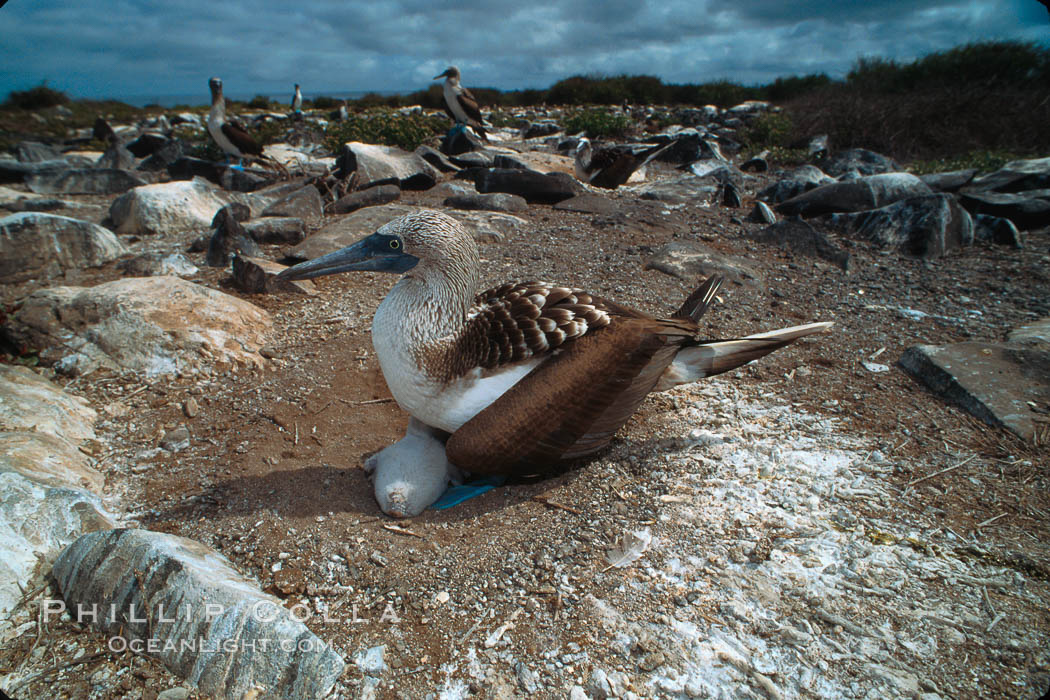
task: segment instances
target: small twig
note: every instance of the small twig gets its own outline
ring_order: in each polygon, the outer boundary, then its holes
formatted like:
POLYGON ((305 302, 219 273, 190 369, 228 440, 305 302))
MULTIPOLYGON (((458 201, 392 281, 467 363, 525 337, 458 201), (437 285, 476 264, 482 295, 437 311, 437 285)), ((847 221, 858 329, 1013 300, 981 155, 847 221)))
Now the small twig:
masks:
POLYGON ((552 500, 540 494, 532 496, 533 501, 549 506, 553 508, 560 509, 575 514, 581 514, 580 510, 575 508, 552 500))
POLYGON ((986 633, 988 633, 1005 617, 1005 613, 998 613, 993 619, 989 625, 986 629, 986 633))
POLYGON ((491 609, 477 619, 475 622, 460 638, 459 643, 461 644, 467 640, 480 626, 483 620, 491 613, 491 609))
POLYGON ((125 399, 130 398, 151 388, 151 385, 144 385, 139 388, 123 397, 125 399))
POLYGON ((293 445, 297 446, 299 443, 299 431, 297 421, 292 425, 294 425, 294 436, 293 445))
POLYGON ((385 398, 361 401, 352 405, 364 405, 379 404, 392 402, 395 400, 391 397, 385 398))
POLYGON ((387 530, 396 533, 416 537, 420 539, 426 539, 424 536, 406 528, 396 525, 388 523, 384 523, 382 527, 387 530))
POLYGON ((976 453, 961 462, 955 465, 938 471, 923 477, 913 480, 906 485, 910 487, 919 483, 956 469, 965 465, 977 457, 976 453))
POLYGON ((991 523, 999 519, 1008 515, 1008 513, 1002 513, 1002 514, 995 516, 984 521, 976 525, 974 529, 978 529, 991 523))

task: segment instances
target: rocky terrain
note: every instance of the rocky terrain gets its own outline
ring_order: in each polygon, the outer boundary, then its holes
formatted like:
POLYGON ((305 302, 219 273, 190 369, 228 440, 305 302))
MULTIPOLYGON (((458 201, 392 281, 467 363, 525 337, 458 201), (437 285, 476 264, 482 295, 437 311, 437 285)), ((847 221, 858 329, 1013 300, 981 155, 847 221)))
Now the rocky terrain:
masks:
POLYGON ((572 177, 576 136, 559 130, 560 112, 529 110, 525 129, 492 129, 488 145, 447 139, 410 152, 358 142, 327 154, 294 122, 266 153, 284 167, 236 169, 190 156, 173 131, 200 129, 193 113, 119 125, 106 153, 80 150, 91 134, 66 144, 22 143, 0 162, 0 333, 7 354, 0 373, 0 688, 11 698, 623 698, 1040 698, 1050 684, 1050 459, 1050 158, 1014 162, 995 172, 958 171, 918 177, 883 155, 814 142, 811 164, 785 170, 740 153, 736 131, 770 106, 750 102, 729 110, 689 110, 636 144, 672 143, 659 159, 616 190, 593 188, 572 177), (831 334, 808 338, 735 372, 650 397, 602 457, 556 477, 503 486, 451 509, 394 521, 380 513, 361 465, 366 456, 402 437, 407 417, 390 398, 369 340, 371 317, 394 277, 363 272, 283 285, 273 277, 286 264, 334 251, 415 207, 436 207, 462 219, 481 244, 488 284, 537 278, 573 285, 654 314, 669 314, 710 273, 729 280, 703 321, 712 336, 731 337, 814 321, 835 321, 831 334))

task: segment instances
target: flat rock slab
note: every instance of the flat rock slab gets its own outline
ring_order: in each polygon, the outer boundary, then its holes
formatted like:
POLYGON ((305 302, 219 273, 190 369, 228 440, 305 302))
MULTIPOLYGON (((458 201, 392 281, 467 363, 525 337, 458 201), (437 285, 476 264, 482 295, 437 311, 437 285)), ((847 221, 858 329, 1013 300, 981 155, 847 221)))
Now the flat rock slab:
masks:
POLYGON ((178 181, 135 188, 115 199, 110 207, 110 215, 118 234, 134 235, 171 234, 208 229, 216 213, 222 208, 236 199, 202 178, 196 177, 188 181, 178 181))
POLYGON ((528 207, 528 203, 524 198, 517 195, 502 193, 478 194, 469 193, 462 195, 454 195, 446 198, 443 202, 444 206, 464 210, 481 210, 496 211, 508 213, 515 213, 525 211, 528 207))
POLYGON ((67 217, 43 213, 23 212, 0 218, 0 282, 20 282, 32 279, 46 279, 58 276, 69 270, 97 266, 126 254, 127 250, 111 231, 96 224, 67 217))
POLYGON ((0 472, 15 472, 39 484, 50 487, 85 490, 95 494, 101 494, 105 480, 104 476, 90 465, 88 456, 69 441, 47 432, 27 431, 0 431, 0 472))
POLYGON ((974 190, 1001 192, 1017 192, 1050 188, 1050 157, 1045 158, 1021 160, 1009 162, 997 171, 975 178, 971 184, 974 190))
POLYGON ((979 342, 967 342, 942 346, 920 345, 909 347, 900 359, 902 367, 930 388, 934 393, 959 406, 990 425, 1002 426, 1029 442, 1038 434, 1047 433, 1047 413, 1037 413, 1032 407, 1031 402, 1045 411, 1050 407, 1050 350, 1018 344, 998 344, 979 342))
MULTIPOLYGON (((294 260, 309 260, 350 245, 364 237, 370 235, 383 225, 397 218, 419 210, 420 207, 398 204, 389 204, 361 209, 329 224, 288 252, 288 257, 294 260)), ((487 242, 499 239, 527 223, 522 219, 513 215, 494 212, 453 211, 446 212, 462 222, 477 240, 487 242)))
POLYGON ((711 199, 720 189, 720 185, 712 178, 694 175, 688 175, 683 177, 667 180, 661 180, 645 185, 626 187, 620 189, 636 194, 645 200, 652 200, 671 204, 693 202, 705 202, 711 199))
POLYGON ((306 236, 304 221, 296 217, 276 216, 268 216, 244 222, 242 226, 246 233, 258 243, 294 245, 302 241, 306 236))
POLYGON ((678 278, 688 283, 693 284, 714 274, 720 274, 730 281, 742 285, 759 286, 763 285, 763 276, 753 269, 744 259, 721 254, 699 243, 677 241, 668 244, 657 250, 645 264, 643 269, 653 269, 678 278))
POLYGON ((320 223, 323 217, 323 204, 320 193, 314 185, 308 185, 286 195, 267 207, 262 213, 262 217, 295 217, 310 225, 316 225, 320 223))
POLYGON ((793 253, 819 258, 830 262, 844 270, 849 270, 849 254, 830 240, 825 234, 804 221, 797 219, 789 219, 777 223, 755 232, 747 234, 745 237, 759 242, 776 245, 793 253))
POLYGON ((975 215, 982 214, 996 216, 1010 220, 1021 230, 1035 229, 1050 225, 1050 200, 1022 193, 964 192, 960 196, 961 205, 975 215))
POLYGON ((17 346, 40 349, 42 360, 54 363, 57 371, 80 375, 100 367, 133 370, 149 377, 185 371, 195 372, 212 363, 264 366, 266 362, 258 353, 272 322, 268 313, 246 301, 172 276, 122 279, 92 287, 57 287, 35 291, 24 300, 21 307, 1 328, 4 335, 17 346))
POLYGON ((25 181, 30 190, 38 194, 113 194, 122 193, 139 186, 145 185, 146 181, 129 171, 111 168, 84 168, 61 171, 40 173, 28 176, 25 181))
POLYGON ((52 568, 68 609, 75 611, 78 605, 109 611, 113 605, 116 615, 101 615, 91 624, 104 633, 143 643, 152 641, 156 650, 147 651, 172 672, 197 687, 204 696, 230 699, 273 698, 313 700, 327 696, 345 669, 344 660, 284 607, 279 599, 261 592, 254 582, 240 574, 222 555, 198 542, 173 535, 135 529, 120 529, 86 534, 64 549, 52 568), (228 639, 236 646, 231 652, 222 646, 228 639))
POLYGON ((757 195, 758 199, 774 204, 780 203, 804 193, 821 185, 835 182, 835 180, 813 165, 803 165, 789 172, 780 174, 778 180, 760 191, 757 195))
POLYGON ((580 213, 604 215, 612 215, 621 211, 621 206, 618 201, 595 194, 585 193, 557 203, 552 207, 557 210, 580 213))

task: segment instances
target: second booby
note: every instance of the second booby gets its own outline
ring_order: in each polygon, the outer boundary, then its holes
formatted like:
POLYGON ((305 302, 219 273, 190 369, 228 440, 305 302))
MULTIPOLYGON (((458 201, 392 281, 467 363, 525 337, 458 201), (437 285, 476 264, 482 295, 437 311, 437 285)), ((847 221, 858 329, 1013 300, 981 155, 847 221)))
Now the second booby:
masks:
POLYGON ((219 77, 212 77, 209 82, 212 97, 212 101, 207 123, 207 127, 211 136, 227 156, 233 156, 241 160, 252 157, 262 157, 263 149, 247 131, 244 126, 235 119, 227 116, 222 81, 219 77))
POLYGON ((443 88, 443 94, 446 111, 456 124, 463 124, 468 125, 474 129, 482 139, 487 141, 487 135, 484 126, 484 121, 476 99, 469 90, 460 84, 460 70, 455 66, 451 66, 442 73, 434 77, 434 81, 445 77, 443 88))
POLYGON ((295 84, 294 89, 294 94, 290 104, 293 111, 296 115, 301 115, 302 109, 302 96, 300 86, 299 84, 295 84))
POLYGON ((510 283, 477 293, 482 267, 478 246, 457 220, 437 211, 421 210, 386 224, 354 245, 281 271, 278 279, 306 279, 348 271, 384 271, 403 275, 382 301, 372 320, 372 340, 385 380, 395 400, 411 417, 405 438, 370 457, 365 466, 373 475, 376 498, 383 512, 396 517, 413 517, 439 498, 459 470, 478 475, 525 476, 554 470, 559 464, 589 457, 604 448, 649 394, 736 368, 807 335, 826 330, 832 323, 815 323, 734 339, 710 340, 697 322, 714 298, 721 280, 713 277, 693 293, 670 318, 656 318, 577 289, 543 282, 510 283))
POLYGON ((575 151, 574 168, 576 177, 581 181, 602 188, 615 189, 628 181, 632 174, 641 169, 673 145, 673 142, 638 151, 626 145, 593 146, 588 138, 581 138, 575 151))

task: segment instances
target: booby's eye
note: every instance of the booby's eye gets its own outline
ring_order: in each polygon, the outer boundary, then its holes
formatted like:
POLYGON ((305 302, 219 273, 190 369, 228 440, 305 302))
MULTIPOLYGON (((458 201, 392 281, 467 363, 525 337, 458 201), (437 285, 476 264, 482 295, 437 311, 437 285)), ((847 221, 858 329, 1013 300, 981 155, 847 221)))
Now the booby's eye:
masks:
POLYGON ((390 240, 389 246, 391 249, 396 250, 400 249, 401 243, 397 238, 390 240))

